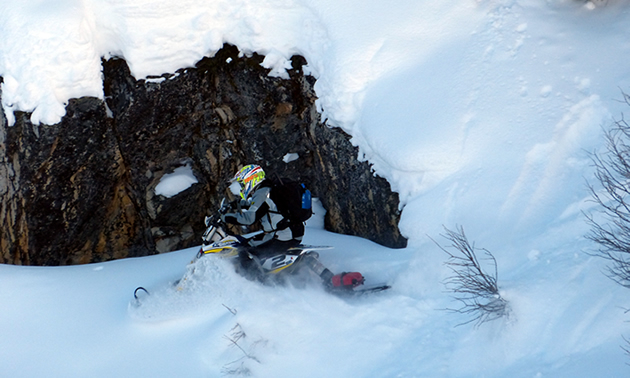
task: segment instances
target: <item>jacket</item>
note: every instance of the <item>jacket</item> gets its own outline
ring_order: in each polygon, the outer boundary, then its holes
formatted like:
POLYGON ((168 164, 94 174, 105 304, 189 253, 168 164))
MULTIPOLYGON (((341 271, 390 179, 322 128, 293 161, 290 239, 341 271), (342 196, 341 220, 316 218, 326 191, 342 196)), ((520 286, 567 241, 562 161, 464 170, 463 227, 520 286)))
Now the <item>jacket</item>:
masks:
POLYGON ((271 190, 271 186, 267 181, 263 181, 255 190, 247 200, 241 202, 242 208, 240 212, 228 212, 222 218, 227 223, 248 226, 260 221, 263 230, 263 234, 262 238, 256 238, 249 241, 252 246, 258 246, 268 242, 274 239, 281 241, 301 240, 304 233, 303 227, 288 227, 288 223, 284 216, 278 212, 278 208, 274 202, 270 197, 271 190))

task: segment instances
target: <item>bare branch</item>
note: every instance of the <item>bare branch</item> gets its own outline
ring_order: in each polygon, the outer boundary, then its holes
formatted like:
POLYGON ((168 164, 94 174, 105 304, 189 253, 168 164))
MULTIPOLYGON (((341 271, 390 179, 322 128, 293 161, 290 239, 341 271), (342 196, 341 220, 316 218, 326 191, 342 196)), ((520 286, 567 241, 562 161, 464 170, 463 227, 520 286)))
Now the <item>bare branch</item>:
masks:
MULTIPOLYGON (((622 336, 623 340, 625 341, 626 345, 622 346, 621 345, 621 349, 625 352, 626 355, 630 357, 630 339, 629 341, 626 337, 622 336)), ((629 363, 628 365, 630 365, 629 363)))
POLYGON ((234 315, 238 314, 236 309, 233 309, 224 304, 222 304, 228 311, 234 315))
POLYGON ((250 354, 242 347, 237 343, 242 339, 243 339, 247 336, 238 322, 230 331, 231 332, 230 336, 224 335, 224 338, 230 342, 234 346, 238 348, 243 353, 246 358, 253 360, 259 363, 261 362, 254 356, 250 354))
MULTIPOLYGON (((592 228, 587 237, 599 245, 599 249, 594 255, 610 261, 605 273, 612 280, 625 287, 630 288, 630 126, 622 116, 611 129, 605 132, 605 136, 607 151, 602 155, 592 153, 592 159, 595 169, 595 177, 601 186, 601 190, 596 190, 593 185, 588 185, 592 198, 600 209, 601 220, 597 219, 590 214, 586 214, 587 221, 592 228)), ((630 105, 630 97, 624 93, 624 100, 630 105)))
POLYGON ((508 302, 501 297, 497 284, 498 274, 496 259, 490 252, 484 249, 477 249, 469 243, 462 227, 457 227, 457 232, 445 228, 446 235, 440 235, 450 241, 450 247, 459 253, 451 252, 434 241, 442 251, 448 255, 448 260, 444 263, 452 271, 452 276, 448 277, 444 283, 448 291, 452 293, 454 299, 461 303, 462 307, 455 309, 446 309, 449 311, 473 316, 470 320, 459 325, 469 324, 473 322, 478 326, 483 323, 508 315, 509 311, 508 302), (489 273, 484 270, 481 262, 489 263, 493 268, 493 272, 489 273), (484 255, 480 261, 475 251, 482 251, 484 255))

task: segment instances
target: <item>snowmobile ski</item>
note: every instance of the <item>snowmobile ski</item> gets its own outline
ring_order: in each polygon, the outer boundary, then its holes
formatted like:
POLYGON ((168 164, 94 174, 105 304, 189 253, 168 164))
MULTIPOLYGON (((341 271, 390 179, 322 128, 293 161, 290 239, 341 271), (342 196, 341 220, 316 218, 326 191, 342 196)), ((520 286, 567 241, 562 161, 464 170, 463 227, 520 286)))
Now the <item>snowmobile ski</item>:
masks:
POLYGON ((330 246, 326 246, 308 245, 300 244, 295 247, 292 247, 287 250, 306 250, 310 251, 323 250, 332 249, 334 248, 330 246))
POLYGON ((377 285, 356 289, 354 289, 353 292, 358 295, 373 293, 384 291, 390 289, 391 287, 390 285, 382 284, 381 285, 377 285))
POLYGON ((361 295, 375 293, 387 290, 391 288, 391 286, 390 285, 382 284, 378 284, 380 285, 367 286, 369 287, 356 288, 350 291, 355 295, 361 295))
POLYGON ((380 285, 375 285, 367 287, 359 287, 352 289, 342 289, 344 288, 328 290, 333 294, 341 296, 360 296, 380 292, 387 290, 391 288, 391 286, 386 284, 378 284, 380 285))
POLYGON ((134 292, 134 297, 138 302, 142 296, 143 297, 150 295, 150 293, 145 288, 141 287, 137 287, 134 292), (138 293, 139 291, 143 291, 147 294, 145 295, 141 295, 139 298, 138 293))

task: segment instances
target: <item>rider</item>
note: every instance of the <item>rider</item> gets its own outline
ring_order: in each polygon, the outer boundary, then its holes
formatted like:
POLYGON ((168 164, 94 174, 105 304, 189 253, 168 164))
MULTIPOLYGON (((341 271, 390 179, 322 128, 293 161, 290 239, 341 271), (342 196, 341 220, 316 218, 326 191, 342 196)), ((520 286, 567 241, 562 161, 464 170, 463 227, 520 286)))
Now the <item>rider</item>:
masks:
POLYGON ((289 222, 278 212, 278 208, 270 196, 272 184, 269 180, 265 179, 265 172, 260 166, 251 164, 245 166, 237 172, 232 181, 240 184, 240 195, 241 199, 238 203, 238 208, 222 215, 221 219, 226 223, 240 225, 249 226, 259 221, 263 229, 263 233, 250 240, 249 244, 257 249, 257 254, 261 255, 278 250, 285 250, 300 244, 304 233, 304 225, 300 223, 289 227, 289 222))
MULTIPOLYGON (((237 172, 231 181, 240 184, 240 200, 236 204, 237 209, 230 209, 220 217, 226 223, 247 226, 259 221, 264 232, 249 240, 249 244, 253 247, 247 252, 240 254, 241 263, 244 267, 251 266, 253 259, 251 255, 262 256, 285 250, 300 245, 304 232, 304 223, 292 223, 281 214, 271 197, 272 183, 266 179, 264 170, 258 165, 251 164, 243 167, 237 172)), ((324 281, 326 285, 333 287, 353 287, 363 283, 363 278, 360 273, 346 273, 335 275, 313 258, 309 265, 324 281)))

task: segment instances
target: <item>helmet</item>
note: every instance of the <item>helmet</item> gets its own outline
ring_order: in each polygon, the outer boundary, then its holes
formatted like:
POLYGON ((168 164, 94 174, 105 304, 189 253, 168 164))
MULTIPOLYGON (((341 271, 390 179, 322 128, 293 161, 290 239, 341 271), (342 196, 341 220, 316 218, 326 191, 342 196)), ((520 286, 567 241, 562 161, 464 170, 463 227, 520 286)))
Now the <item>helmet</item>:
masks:
POLYGON ((240 194, 243 200, 247 198, 255 187, 261 183, 265 178, 265 172, 260 166, 251 164, 243 167, 237 172, 232 180, 237 182, 240 184, 241 188, 240 194))

